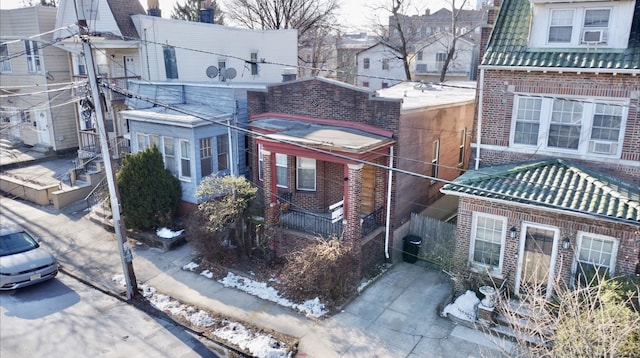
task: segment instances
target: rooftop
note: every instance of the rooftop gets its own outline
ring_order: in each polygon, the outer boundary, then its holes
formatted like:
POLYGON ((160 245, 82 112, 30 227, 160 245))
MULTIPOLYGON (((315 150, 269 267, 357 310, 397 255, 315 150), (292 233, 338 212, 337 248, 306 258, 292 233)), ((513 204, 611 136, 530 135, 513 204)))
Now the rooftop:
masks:
POLYGON ((457 104, 470 102, 475 100, 476 86, 476 81, 450 81, 440 85, 418 82, 403 82, 388 88, 382 89, 377 91, 377 97, 383 98, 402 99, 402 110, 406 110, 418 108, 439 106, 457 104))
POLYGON ((527 48, 531 18, 531 7, 528 0, 503 0, 486 52, 482 60, 482 66, 542 67, 600 69, 640 69, 640 1, 635 2, 635 11, 627 47, 624 51, 612 51, 608 49, 538 49, 534 50, 527 48))
POLYGON ((589 172, 561 159, 529 163, 509 164, 484 168, 474 171, 469 171, 459 177, 452 183, 445 185, 442 190, 450 194, 482 197, 538 206, 597 216, 627 223, 636 224, 640 223, 640 189, 602 174, 589 172))

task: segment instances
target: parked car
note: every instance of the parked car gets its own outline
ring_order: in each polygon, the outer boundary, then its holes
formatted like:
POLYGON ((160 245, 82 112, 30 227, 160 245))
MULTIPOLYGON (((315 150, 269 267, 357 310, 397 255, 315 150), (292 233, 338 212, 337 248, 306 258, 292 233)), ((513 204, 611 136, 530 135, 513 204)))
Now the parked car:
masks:
POLYGON ((19 226, 3 225, 0 225, 0 290, 11 290, 35 284, 55 277, 58 272, 58 265, 56 259, 45 249, 25 230, 19 226))

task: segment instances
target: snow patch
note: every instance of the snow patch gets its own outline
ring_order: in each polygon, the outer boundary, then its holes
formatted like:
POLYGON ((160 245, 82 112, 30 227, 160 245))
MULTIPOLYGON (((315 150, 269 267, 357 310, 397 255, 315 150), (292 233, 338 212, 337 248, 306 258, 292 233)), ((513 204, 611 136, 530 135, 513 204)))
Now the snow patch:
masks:
POLYGON ((190 262, 182 267, 183 270, 192 271, 193 271, 199 267, 199 264, 198 264, 194 262, 190 262))
POLYGON ((181 235, 184 231, 185 230, 173 231, 167 228, 160 228, 156 230, 156 235, 162 238, 166 239, 170 239, 181 235))
POLYGON ((477 307, 480 301, 479 299, 473 291, 467 290, 464 294, 458 297, 454 302, 447 305, 444 309, 442 313, 442 317, 446 317, 448 313, 460 319, 472 322, 475 322, 477 317, 477 307))

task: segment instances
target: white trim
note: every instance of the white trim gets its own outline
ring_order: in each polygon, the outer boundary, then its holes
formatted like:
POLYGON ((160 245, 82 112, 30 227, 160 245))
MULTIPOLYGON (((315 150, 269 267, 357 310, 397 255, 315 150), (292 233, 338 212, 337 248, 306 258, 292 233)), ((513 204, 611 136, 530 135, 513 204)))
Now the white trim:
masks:
POLYGON ((296 189, 302 191, 316 191, 317 189, 317 163, 316 159, 312 158, 302 157, 296 157, 296 189), (311 170, 311 168, 307 168, 301 167, 300 162, 301 159, 312 160, 313 162, 313 173, 314 177, 313 184, 313 188, 301 188, 299 182, 300 174, 299 170, 311 170))
POLYGON ((191 153, 193 150, 189 139, 179 138, 178 143, 177 153, 178 162, 177 164, 178 168, 178 178, 183 181, 191 182, 192 178, 194 174, 193 167, 193 161, 191 153), (183 158, 189 160, 189 170, 190 176, 183 176, 183 171, 182 162, 183 158), (188 152, 185 157, 182 148, 182 143, 186 142, 188 146, 188 152))
POLYGON ((550 261, 550 265, 548 275, 546 294, 546 300, 551 297, 553 290, 553 285, 555 274, 555 269, 557 257, 558 245, 560 233, 560 229, 558 227, 535 223, 533 222, 522 222, 520 226, 519 250, 515 281, 515 292, 519 294, 520 289, 522 270, 526 239, 526 229, 529 227, 540 228, 554 232, 552 247, 552 251, 550 261))
POLYGON ((618 251, 619 249, 620 239, 614 237, 598 234, 581 231, 578 231, 576 237, 576 243, 574 255, 574 259, 572 263, 571 275, 571 279, 570 281, 572 285, 575 284, 575 277, 577 272, 577 268, 578 260, 582 243, 584 236, 588 236, 597 239, 609 241, 613 242, 613 243, 609 265, 609 273, 612 277, 615 273, 616 269, 618 251))
POLYGON ((470 264, 475 270, 483 272, 489 272, 492 276, 497 275, 501 276, 504 260, 504 251, 506 242, 507 228, 507 218, 503 216, 488 214, 487 213, 474 211, 472 214, 472 220, 468 258, 470 264), (487 265, 474 261, 474 253, 476 240, 477 224, 478 217, 484 217, 502 221, 501 236, 500 247, 499 262, 497 268, 491 265, 487 265))
POLYGON ((528 72, 536 72, 567 73, 577 73, 579 74, 584 73, 601 74, 605 73, 616 74, 629 74, 633 76, 640 75, 640 71, 636 69, 627 69, 605 68, 583 68, 561 67, 551 67, 529 66, 511 66, 489 65, 482 65, 478 69, 483 70, 517 71, 528 72))

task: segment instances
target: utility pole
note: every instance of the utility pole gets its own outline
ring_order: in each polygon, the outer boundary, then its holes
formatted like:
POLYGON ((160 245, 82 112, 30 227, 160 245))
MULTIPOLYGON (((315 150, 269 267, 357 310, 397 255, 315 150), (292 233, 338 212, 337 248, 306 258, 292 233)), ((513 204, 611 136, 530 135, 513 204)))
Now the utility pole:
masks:
POLYGON ((126 236, 126 232, 124 224, 120 217, 120 208, 119 195, 116 184, 115 175, 112 164, 112 158, 110 153, 107 134, 104 119, 104 109, 98 86, 98 79, 96 73, 91 46, 89 39, 89 31, 82 7, 82 2, 77 1, 78 26, 79 26, 83 52, 86 63, 87 74, 94 106, 98 131, 110 197, 113 223, 117 239, 126 285, 127 300, 132 300, 137 290, 137 284, 132 262, 132 254, 126 236))

